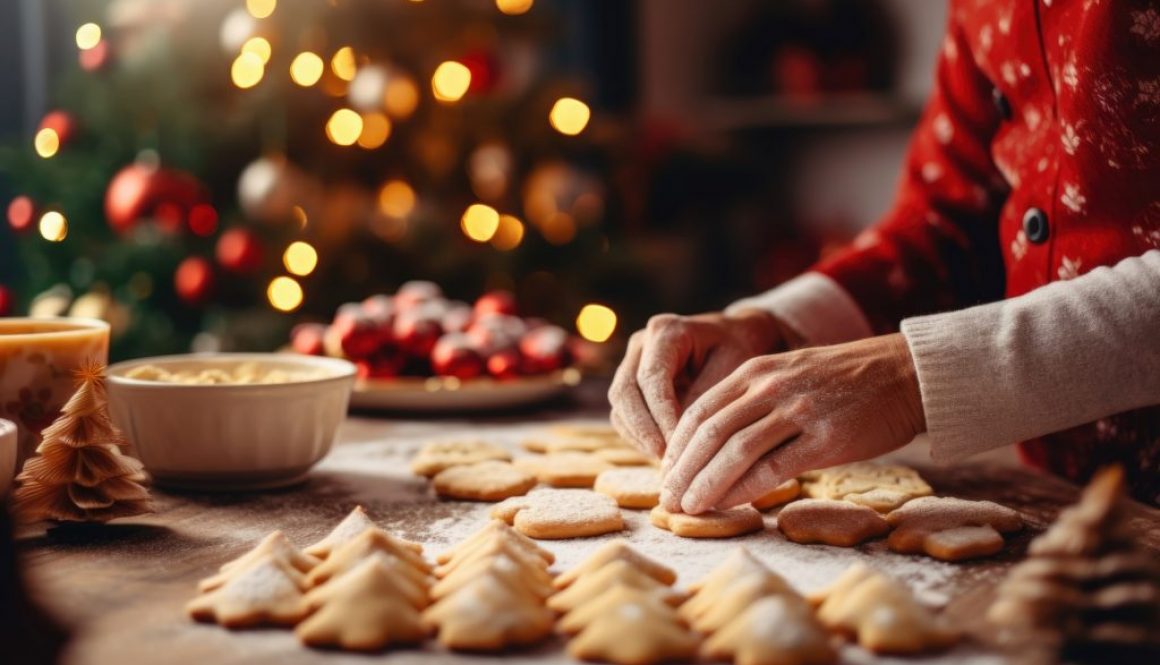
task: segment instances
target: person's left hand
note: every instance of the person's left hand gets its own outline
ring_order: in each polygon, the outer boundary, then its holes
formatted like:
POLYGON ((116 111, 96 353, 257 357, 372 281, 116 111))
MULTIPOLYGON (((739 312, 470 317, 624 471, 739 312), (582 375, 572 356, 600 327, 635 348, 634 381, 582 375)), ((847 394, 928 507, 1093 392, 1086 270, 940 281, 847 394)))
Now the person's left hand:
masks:
POLYGON ((809 348, 751 359, 693 403, 682 415, 666 448, 663 466, 664 480, 661 503, 668 510, 695 514, 714 508, 725 508, 753 501, 782 482, 809 470, 870 458, 905 445, 926 428, 915 367, 904 337, 897 333, 833 346, 809 348))

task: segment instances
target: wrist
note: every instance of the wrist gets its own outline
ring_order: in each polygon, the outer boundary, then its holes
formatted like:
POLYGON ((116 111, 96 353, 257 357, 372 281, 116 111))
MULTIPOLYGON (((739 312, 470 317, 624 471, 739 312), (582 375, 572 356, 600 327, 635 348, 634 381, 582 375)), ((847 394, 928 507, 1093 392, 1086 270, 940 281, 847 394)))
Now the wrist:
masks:
POLYGON ((904 335, 900 333, 887 335, 898 369, 902 394, 902 403, 908 421, 912 426, 916 435, 926 431, 926 424, 921 392, 916 366, 908 344, 904 335))

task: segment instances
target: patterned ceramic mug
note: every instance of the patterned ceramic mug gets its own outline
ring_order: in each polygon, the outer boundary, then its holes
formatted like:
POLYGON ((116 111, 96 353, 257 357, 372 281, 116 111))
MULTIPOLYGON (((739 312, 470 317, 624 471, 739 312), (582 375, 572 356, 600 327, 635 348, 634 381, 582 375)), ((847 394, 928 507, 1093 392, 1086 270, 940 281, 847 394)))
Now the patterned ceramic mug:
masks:
POLYGON ((18 431, 17 470, 39 443, 41 430, 50 425, 75 389, 74 371, 88 362, 107 363, 109 339, 109 324, 100 320, 76 318, 0 318, 0 416, 16 423, 18 431))

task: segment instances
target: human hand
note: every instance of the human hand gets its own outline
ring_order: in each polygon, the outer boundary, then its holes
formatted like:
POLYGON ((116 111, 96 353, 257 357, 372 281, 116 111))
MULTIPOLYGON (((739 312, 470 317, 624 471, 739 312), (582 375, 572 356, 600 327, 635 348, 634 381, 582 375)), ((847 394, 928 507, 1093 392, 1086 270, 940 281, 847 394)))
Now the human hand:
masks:
POLYGON ((757 310, 745 310, 734 314, 711 313, 692 316, 660 315, 651 318, 646 328, 635 333, 629 340, 628 348, 609 390, 612 423, 621 435, 657 457, 661 456, 685 406, 694 401, 750 358, 784 348, 789 334, 770 314, 757 310))
POLYGON ((915 367, 904 337, 898 333, 832 346, 811 348, 750 359, 686 409, 668 442, 663 466, 664 480, 661 502, 667 510, 695 514, 717 507, 723 508, 750 502, 776 486, 809 470, 870 458, 903 446, 926 428, 915 367))

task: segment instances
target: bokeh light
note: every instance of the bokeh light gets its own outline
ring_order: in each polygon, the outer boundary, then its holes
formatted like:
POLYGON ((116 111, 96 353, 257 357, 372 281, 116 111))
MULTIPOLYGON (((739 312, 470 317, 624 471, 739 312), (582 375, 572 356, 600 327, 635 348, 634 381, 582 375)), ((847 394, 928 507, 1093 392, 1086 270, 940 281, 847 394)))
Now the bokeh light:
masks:
POLYGON ((289 312, 298 308, 302 303, 304 296, 302 288, 298 282, 289 276, 278 276, 271 281, 267 289, 267 297, 272 307, 280 311, 289 312))
POLYGON ((190 210, 188 216, 188 224, 190 231, 199 236, 206 237, 212 235, 217 228, 219 217, 217 212, 211 205, 202 203, 193 206, 190 210))
POLYGON ((550 243, 556 245, 563 245, 573 240, 576 234, 576 226, 574 218, 570 214, 563 212, 557 212, 544 220, 539 227, 544 238, 550 243))
POLYGON ((54 211, 49 211, 43 214, 39 221, 38 228, 40 235, 46 240, 53 242, 61 242, 68 236, 68 223, 66 218, 60 212, 54 211))
POLYGON ((246 8, 250 15, 259 19, 266 18, 273 14, 276 8, 277 0, 246 0, 246 8))
POLYGON ((82 50, 88 50, 94 48, 100 43, 102 35, 102 30, 98 24, 89 22, 82 25, 77 29, 75 36, 75 41, 78 48, 82 50))
POLYGON ((461 219, 461 227, 465 235, 472 240, 481 243, 489 241, 495 234, 499 225, 499 215, 497 211, 489 206, 482 204, 473 204, 467 208, 461 219))
POLYGON ((404 119, 410 116, 418 106, 419 100, 419 90, 417 85, 409 76, 393 73, 389 76, 385 92, 384 106, 387 112, 393 117, 400 119, 404 119))
POLYGON ((358 145, 365 149, 374 149, 382 146, 390 136, 392 126, 389 119, 383 114, 375 112, 362 115, 362 129, 357 140, 358 145))
POLYGON ((331 60, 331 69, 338 78, 348 82, 353 80, 357 72, 357 60, 353 49, 349 46, 345 46, 338 49, 333 56, 331 60))
POLYGON ((456 102, 466 94, 471 82, 471 74, 469 69, 461 63, 454 61, 445 61, 437 67, 432 77, 432 91, 437 100, 448 103, 456 102))
POLYGON ((35 205, 30 197, 24 196, 17 196, 10 203, 7 209, 7 217, 10 227, 17 232, 22 232, 27 230, 32 226, 35 216, 35 205))
POLYGON ((268 63, 272 54, 272 48, 270 42, 263 37, 255 36, 247 40, 241 48, 241 53, 252 53, 258 56, 264 65, 268 63))
POLYGON ((615 331, 617 323, 617 317, 614 311, 606 306, 594 303, 588 303, 581 309, 576 319, 576 327, 581 336, 588 341, 599 343, 607 341, 615 331))
POLYGON ((308 87, 315 85, 321 77, 324 71, 324 63, 321 57, 315 53, 309 51, 305 51, 296 55, 290 66, 291 79, 299 86, 308 87))
POLYGON ((416 203, 416 195, 412 187, 406 182, 402 180, 392 180, 385 183, 379 191, 379 206, 381 211, 388 216, 396 218, 405 218, 414 210, 416 203))
POLYGON ((534 0, 496 0, 496 5, 499 11, 507 15, 518 15, 523 14, 530 10, 534 4, 534 0))
POLYGON ((549 119, 551 126, 561 133, 570 136, 578 135, 586 128, 591 116, 591 111, 585 103, 575 98, 563 97, 556 101, 549 114, 549 119))
POLYGON ((59 151, 60 143, 60 138, 56 130, 52 128, 45 127, 40 129, 34 136, 34 148, 36 153, 41 157, 46 159, 54 156, 59 151))
POLYGON ((314 247, 305 241, 295 241, 288 246, 283 255, 283 262, 288 272, 300 276, 307 276, 314 271, 318 263, 318 254, 314 247))
POLYGON ((332 114, 326 125, 326 133, 329 139, 334 143, 341 146, 349 146, 355 144, 363 130, 363 119, 357 112, 343 107, 332 114))
POLYGON ((259 56, 251 52, 242 52, 233 62, 231 69, 231 78, 235 86, 242 89, 251 88, 259 83, 264 75, 264 63, 259 56))
POLYGON ((498 228, 490 241, 493 247, 502 251, 512 250, 520 245, 525 234, 525 226, 519 219, 511 215, 500 215, 498 228))

